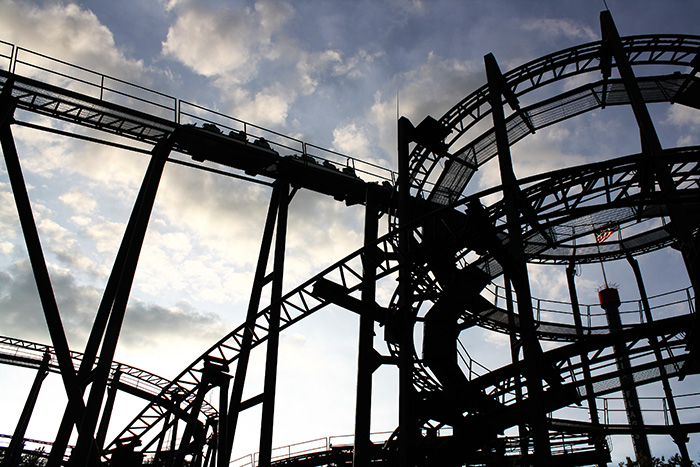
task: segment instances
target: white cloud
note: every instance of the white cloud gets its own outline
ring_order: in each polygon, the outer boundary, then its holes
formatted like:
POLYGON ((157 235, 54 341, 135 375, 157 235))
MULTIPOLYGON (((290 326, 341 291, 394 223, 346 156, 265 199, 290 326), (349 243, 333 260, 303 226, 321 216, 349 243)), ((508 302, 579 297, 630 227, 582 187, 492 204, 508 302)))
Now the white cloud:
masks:
POLYGON ((696 145, 700 144, 700 140, 697 136, 693 135, 684 135, 680 137, 679 137, 676 144, 678 146, 687 146, 696 145))
POLYGON ((393 83, 395 90, 389 94, 384 94, 379 89, 375 93, 373 102, 363 115, 337 126, 333 131, 334 147, 360 150, 359 156, 382 166, 389 166, 395 164, 397 138, 396 134, 397 108, 400 115, 409 118, 415 126, 429 114, 438 119, 469 92, 482 84, 482 70, 471 62, 443 58, 431 51, 421 64, 412 69, 392 76, 380 89, 391 89, 393 83), (379 159, 380 152, 377 148, 390 157, 390 161, 379 159))
POLYGON ((261 57, 270 53, 270 47, 273 37, 281 28, 293 13, 293 9, 287 3, 273 2, 257 2, 253 8, 246 7, 212 8, 206 3, 188 3, 179 8, 177 20, 169 29, 166 40, 163 44, 163 53, 180 61, 197 72, 209 77, 226 75, 228 80, 238 83, 245 83, 257 74, 257 64, 261 57))
POLYGON ((91 194, 83 190, 73 190, 58 197, 60 200, 76 212, 83 213, 90 213, 96 208, 97 202, 91 194))
POLYGON ((683 105, 677 104, 669 107, 667 117, 665 122, 680 127, 687 127, 696 128, 700 127, 700 112, 690 107, 683 105))
POLYGON ((262 126, 269 126, 276 127, 284 124, 286 120, 291 103, 295 97, 293 94, 289 94, 278 86, 263 89, 246 102, 240 103, 237 109, 240 117, 249 121, 253 121, 262 126))
MULTIPOLYGON (((3 13, 0 17, 0 28, 3 32, 3 39, 14 43, 22 47, 62 60, 91 68, 107 74, 116 75, 123 79, 139 79, 143 82, 143 63, 126 57, 116 46, 111 31, 101 23, 94 13, 74 3, 63 4, 58 2, 30 6, 25 3, 12 0, 3 0, 0 4, 3 13)), ((25 68, 18 68, 18 72, 26 72, 25 68)))
POLYGON ((1 243, 0 241, 0 253, 7 255, 11 254, 14 250, 14 244, 10 242, 6 241, 2 241, 1 243))
MULTIPOLYGON (((131 152, 118 150, 108 146, 76 140, 53 134, 22 127, 13 130, 22 164, 24 170, 48 179, 60 179, 70 175, 79 175, 100 184, 100 188, 117 191, 130 189, 140 185, 148 162, 148 157, 131 152)), ((41 124, 53 128, 66 129, 62 123, 42 119, 41 124)))
POLYGON ((370 142, 365 132, 359 126, 358 122, 354 122, 333 130, 333 142, 332 149, 345 154, 351 154, 355 157, 363 159, 369 156, 370 148, 370 142))
POLYGON ((351 53, 307 43, 298 38, 298 31, 289 26, 304 21, 290 4, 283 2, 259 1, 250 6, 216 8, 210 3, 179 2, 172 10, 177 13, 177 18, 169 30, 162 51, 165 56, 176 60, 198 73, 210 79, 210 83, 220 91, 217 107, 230 114, 256 124, 284 131, 293 108, 303 98, 315 99, 332 98, 336 88, 346 80, 358 81, 366 76, 367 69, 382 53, 359 48, 351 53))
POLYGON ((14 198, 9 188, 9 183, 0 183, 0 226, 2 226, 3 236, 5 241, 13 240, 16 236, 15 232, 19 221, 14 198))
POLYGON ((594 41, 599 40, 599 33, 586 26, 583 26, 570 19, 544 18, 532 18, 530 19, 524 19, 519 22, 523 30, 537 32, 547 37, 552 37, 563 36, 572 39, 588 41, 594 41))

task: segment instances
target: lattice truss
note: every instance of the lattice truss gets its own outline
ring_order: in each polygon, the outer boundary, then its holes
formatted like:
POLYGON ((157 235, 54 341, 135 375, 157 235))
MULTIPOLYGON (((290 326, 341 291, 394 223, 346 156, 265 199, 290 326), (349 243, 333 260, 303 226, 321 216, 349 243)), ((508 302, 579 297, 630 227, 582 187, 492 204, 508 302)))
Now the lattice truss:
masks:
MULTIPOLYGON (((250 332, 250 349, 262 345, 270 336, 273 308, 280 306, 280 332, 332 303, 322 292, 330 287, 359 302, 366 269, 376 269, 375 282, 409 270, 411 313, 420 321, 449 294, 456 277, 476 284, 457 311, 458 332, 475 325, 522 337, 520 317, 496 300, 488 299, 485 290, 510 267, 511 238, 521 237, 525 263, 578 264, 635 255, 678 244, 677 226, 668 222, 672 208, 688 214, 687 229, 697 239, 700 190, 699 147, 668 149, 653 154, 633 155, 517 180, 517 219, 513 219, 502 186, 471 195, 463 194, 476 170, 498 154, 496 129, 489 126, 492 115, 489 86, 483 86, 454 106, 438 121, 448 132, 441 152, 416 144, 409 157, 410 186, 418 215, 331 266, 282 296, 280 301, 258 309, 250 319, 223 337, 171 381, 121 364, 112 364, 111 379, 118 372, 123 390, 148 393, 149 403, 104 451, 108 456, 118 446, 138 441, 145 451, 196 407, 196 394, 202 388, 208 362, 217 361, 233 367, 238 363, 250 332), (625 237, 598 245, 587 239, 609 224, 626 232, 625 237), (663 191, 657 178, 666 177, 663 191), (407 238, 409 245, 400 245, 400 238, 407 238)), ((624 375, 639 385, 681 375, 688 354, 686 333, 696 321, 687 314, 651 324, 642 324, 614 332, 604 326, 582 326, 543 320, 535 322, 535 338, 568 343, 541 355, 548 412, 598 396, 624 389, 615 349, 624 348, 629 357, 631 370, 624 375)), ((632 104, 624 80, 612 77, 610 51, 604 43, 594 42, 554 53, 502 74, 505 91, 501 101, 512 110, 504 122, 509 146, 538 130, 598 108, 632 104), (520 107, 520 102, 563 80, 582 75, 592 77, 587 84, 520 107)), ((520 423, 530 401, 522 364, 516 363, 468 380, 469 384, 459 389, 446 388, 415 348, 403 350, 397 341, 387 341, 394 362, 403 351, 413 354, 412 382, 421 404, 418 421, 424 433, 446 425, 457 431, 478 431, 485 423, 495 434, 520 423), (444 417, 433 409, 447 403, 452 409, 444 417)), ((157 144, 182 127, 179 123, 63 90, 56 86, 2 72, 0 87, 9 87, 17 108, 147 143, 157 144)), ((673 73, 640 77, 637 82, 644 103, 675 102, 699 108, 697 70, 700 38, 693 36, 636 36, 620 40, 631 65, 657 70, 662 66, 674 67, 673 73)), ((0 342, 0 357, 34 365, 49 348, 6 338, 0 342)), ((373 310, 390 332, 401 318, 398 287, 390 302, 373 310)), ((203 422, 216 418, 216 409, 205 403, 197 417, 203 422)), ((188 154, 191 146, 175 138, 174 149, 188 154)), ((463 443, 464 438, 452 437, 444 443, 463 443)), ((74 366, 79 366, 81 354, 73 352, 74 366)), ((475 436, 471 449, 481 449, 475 436)), ((390 198, 388 212, 396 214, 390 198)))

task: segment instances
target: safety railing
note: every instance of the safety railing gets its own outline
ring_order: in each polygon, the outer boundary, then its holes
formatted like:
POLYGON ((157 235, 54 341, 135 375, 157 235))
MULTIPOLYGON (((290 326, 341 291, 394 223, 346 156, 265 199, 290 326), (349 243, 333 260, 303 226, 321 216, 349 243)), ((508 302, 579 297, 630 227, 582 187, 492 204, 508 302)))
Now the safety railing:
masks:
POLYGON ((0 41, 0 70, 11 71, 15 53, 15 45, 11 43, 3 41, 0 41))
MULTIPOLYGON (((672 424, 671 410, 669 405, 668 398, 664 396, 638 396, 642 411, 645 415, 645 423, 650 424, 654 424, 659 419, 663 421, 662 425, 669 426, 672 424)), ((602 403, 598 405, 602 421, 606 424, 624 423, 626 411, 623 397, 619 396, 612 396, 600 398, 602 403)), ((700 392, 689 393, 673 395, 673 400, 676 406, 676 410, 680 418, 690 418, 697 419, 697 414, 700 414, 700 392), (694 412, 695 415, 691 417, 689 412, 694 412), (689 417, 684 417, 685 413, 689 417)))
MULTIPOLYGON (((326 452, 334 448, 353 447, 354 439, 354 435, 341 435, 314 439, 284 446, 273 449, 271 458, 272 462, 288 459, 305 455, 326 452)), ((232 467, 255 467, 259 465, 259 453, 256 452, 231 461, 229 464, 232 467)), ((370 434, 370 440, 374 443, 380 443, 388 439, 392 432, 379 432, 370 434)))
POLYGON ((172 96, 116 78, 61 60, 17 46, 13 46, 13 54, 11 58, 8 71, 12 73, 35 79, 106 102, 124 106, 152 115, 172 121, 177 121, 177 99, 172 96))
MULTIPOLYGON (((649 306, 653 317, 659 319, 685 314, 694 313, 694 293, 691 285, 685 288, 653 295, 648 297, 649 306)), ((532 302, 533 312, 537 323, 553 323, 574 326, 573 310, 570 302, 537 298, 533 297, 532 302)), ((647 321, 642 300, 638 298, 631 300, 622 300, 619 309, 623 326, 646 323, 647 321)), ((580 303, 579 306, 582 322, 584 328, 606 327, 608 325, 606 315, 599 304, 592 304, 580 303)), ((496 307, 506 308, 506 296, 504 287, 492 282, 485 290, 485 294, 496 307)), ((513 299, 514 305, 517 308, 517 300, 513 299)))
POLYGON ((456 343, 458 344, 457 351, 458 360, 461 364, 463 370, 469 381, 480 376, 490 372, 490 369, 473 359, 459 338, 456 343))
POLYGON ((0 69, 50 84, 91 97, 100 101, 127 107, 137 111, 176 123, 197 125, 201 127, 205 123, 216 125, 225 130, 234 130, 258 138, 263 138, 269 143, 282 155, 296 155, 317 158, 320 164, 327 161, 342 167, 350 167, 365 181, 379 182, 388 181, 395 184, 398 175, 392 170, 371 162, 352 157, 332 150, 323 148, 283 134, 224 114, 178 98, 58 59, 17 46, 8 42, 0 41, 0 69))

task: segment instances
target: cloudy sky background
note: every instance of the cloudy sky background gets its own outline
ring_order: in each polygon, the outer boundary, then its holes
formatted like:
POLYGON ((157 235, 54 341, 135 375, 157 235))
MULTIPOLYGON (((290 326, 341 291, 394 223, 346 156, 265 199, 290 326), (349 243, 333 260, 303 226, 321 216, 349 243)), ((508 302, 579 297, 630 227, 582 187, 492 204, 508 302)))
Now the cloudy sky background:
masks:
MULTIPOLYGON (((395 168, 397 97, 400 112, 417 124, 428 114, 438 117, 485 81, 483 55, 492 52, 504 72, 541 55, 600 38, 599 15, 603 1, 334 1, 161 1, 81 2, 0 0, 0 40, 123 79, 321 146, 390 168, 395 168)), ((270 191, 268 187, 168 164, 161 186, 135 281, 116 360, 171 378, 241 322, 244 316, 270 191)), ((144 155, 15 127, 14 134, 68 339, 73 349, 82 350, 148 160, 144 155)), ((291 328, 283 336, 275 445, 352 432, 357 317, 343 310, 328 309, 291 328)), ((578 118, 531 136, 514 148, 516 174, 520 177, 559 167, 640 151, 630 109, 610 109, 578 118)), ((285 281, 289 289, 361 246, 363 211, 312 193, 299 192, 291 208, 285 281)), ((0 169, 0 334, 50 344, 3 162, 0 169)), ((700 1, 608 1, 621 35, 656 33, 699 34, 700 1)), ((676 105, 651 109, 664 146, 699 144, 700 116, 676 105)), ((0 370, 0 433, 12 433, 34 373, 3 366, 0 370)), ((376 374, 374 431, 393 430, 396 424, 395 371, 383 367, 376 374)), ((677 273, 681 260, 669 252, 641 261, 659 273, 648 286, 650 294, 687 286, 689 281, 677 273)), ((469 333, 470 350, 492 366, 508 363, 507 337, 476 330, 469 333)), ((563 270, 532 270, 534 295, 565 300, 567 293, 563 270)), ((60 380, 49 377, 36 412, 49 415, 62 411, 60 380)), ((602 280, 599 270, 589 268, 577 279, 582 303, 595 303, 594 290, 602 280)), ((58 415, 33 419, 27 437, 52 440, 58 423, 58 415)), ((243 419, 250 426, 235 447, 234 457, 256 450, 254 410, 243 419)), ((127 423, 138 408, 126 396, 115 418, 127 423)), ((480 189, 499 180, 493 167, 485 168, 474 183, 480 189)), ((668 437, 652 438, 655 455, 675 452, 668 437)), ((628 439, 614 438, 615 460, 630 454, 628 439)), ((609 266, 619 283, 630 274, 625 264, 609 266)))

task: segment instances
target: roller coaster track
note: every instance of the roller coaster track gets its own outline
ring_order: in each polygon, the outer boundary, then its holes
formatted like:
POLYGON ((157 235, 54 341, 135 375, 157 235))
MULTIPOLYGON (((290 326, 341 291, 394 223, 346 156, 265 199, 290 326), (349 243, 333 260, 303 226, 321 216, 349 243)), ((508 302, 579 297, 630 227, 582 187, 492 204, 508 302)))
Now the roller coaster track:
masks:
MULTIPOLYGON (((114 384, 116 374, 116 388, 120 390, 148 401, 155 400, 164 388, 172 386, 172 382, 162 377, 141 369, 117 362, 112 362, 109 380, 110 386, 114 384)), ((39 369, 44 355, 48 353, 50 357, 48 370, 55 373, 60 372, 56 359, 54 348, 50 346, 20 339, 0 335, 0 363, 29 368, 39 369)), ((201 415, 206 418, 217 417, 218 411, 205 400, 201 410, 201 415)), ((71 350, 71 357, 75 368, 79 367, 84 354, 71 350)), ((184 387, 176 387, 172 389, 184 395, 188 392, 184 387)), ((171 406, 176 412, 180 410, 178 406, 171 406)), ((188 408, 192 398, 185 404, 188 408)), ((167 401, 163 401, 163 405, 167 405, 167 401)))
MULTIPOLYGON (((664 367, 668 377, 680 376, 685 357, 686 331, 692 320, 691 316, 685 315, 636 326, 620 333, 597 336, 543 353, 542 364, 554 369, 559 383, 547 386, 547 411, 552 412, 582 401, 588 396, 581 358, 581 354, 588 354, 593 371, 591 383, 594 396, 599 397, 622 390, 619 370, 616 365, 616 358, 612 349, 612 345, 624 345, 629 351, 635 384, 642 385, 653 383, 661 378, 660 366, 664 367), (649 340, 653 336, 661 339, 666 349, 663 361, 656 361, 649 340)), ((467 465, 488 461, 488 453, 478 452, 480 446, 494 440, 498 434, 518 423, 530 402, 517 397, 517 390, 524 387, 522 365, 511 364, 470 381, 469 385, 444 392, 423 392, 418 405, 422 420, 454 427, 451 434, 425 440, 422 449, 430 462, 438 463, 455 458, 454 453, 459 452, 458 458, 467 465), (478 392, 493 400, 491 407, 484 407, 483 398, 475 397, 478 392)), ((551 418, 548 429, 563 439, 563 450, 557 455, 595 456, 587 447, 591 439, 581 434, 630 433, 630 427, 613 425, 605 423, 594 426, 590 424, 551 418)), ((303 465, 316 466, 325 465, 330 459, 350 463, 352 451, 341 446, 324 451, 295 455, 276 461, 274 465, 303 465)), ((647 425, 642 429, 649 433, 672 433, 674 428, 666 426, 647 425)), ((377 460, 391 460, 392 449, 381 449, 377 444, 374 455, 377 460)), ((517 444, 520 439, 501 439, 504 446, 517 444)), ((512 449, 513 463, 519 457, 512 449)), ((528 462, 520 457, 519 462, 526 466, 528 462)), ((690 424, 697 430, 699 424, 690 424)))
MULTIPOLYGON (((417 200, 427 197, 421 216, 344 258, 283 296, 280 332, 332 303, 327 297, 328 287, 350 298, 358 297, 365 263, 377 268, 377 280, 395 274, 402 267, 410 268, 413 309, 431 308, 445 291, 445 276, 464 273, 479 276, 486 284, 503 274, 511 233, 507 229, 505 200, 488 202, 505 188, 500 186, 465 197, 461 196, 475 170, 497 154, 493 128, 471 139, 469 132, 491 113, 488 86, 471 93, 439 120, 450 132, 445 144, 454 154, 434 153, 418 144, 410 155, 411 185, 417 200), (406 232, 411 244, 410 254, 399 248, 399 237, 406 232), (447 258, 452 262, 446 272, 440 260, 447 258)), ((665 150, 651 156, 652 162, 668 167, 674 190, 644 189, 639 154, 528 177, 517 182, 521 210, 518 223, 527 261, 561 264, 608 260, 664 248, 676 242, 673 226, 662 224, 670 205, 679 206, 698 219, 700 176, 698 147, 665 150), (623 228, 644 224, 645 230, 601 247, 586 239, 609 223, 623 228)), ((256 177, 279 178, 295 174, 298 185, 352 203, 363 202, 366 189, 376 190, 388 205, 392 191, 349 173, 325 169, 318 158, 305 159, 307 146, 296 149, 284 142, 272 140, 272 146, 259 145, 246 126, 221 127, 230 135, 183 124, 177 101, 173 120, 87 95, 16 74, 0 70, 0 88, 10 94, 17 108, 153 145, 175 133, 175 151, 190 155, 195 162, 209 161, 256 177), (279 151, 290 151, 295 157, 281 157, 279 151), (243 139, 235 137, 242 129, 243 139)), ((690 319, 687 314, 652 324, 640 324, 615 334, 605 327, 583 328, 584 340, 578 340, 574 326, 558 322, 539 321, 536 330, 536 338, 574 342, 545 354, 547 366, 556 373, 545 388, 552 411, 587 397, 581 375, 580 354, 589 354, 595 369, 592 385, 597 396, 621 389, 612 347, 623 342, 630 351, 635 379, 641 384, 659 380, 659 364, 670 377, 679 375, 686 356, 684 338, 690 319), (660 338, 667 355, 662 362, 650 361, 649 335, 660 338)), ((606 44, 597 42, 567 49, 529 63, 504 74, 506 102, 514 109, 506 123, 510 146, 536 130, 600 107, 631 104, 621 81, 611 78, 607 69, 613 67, 606 44), (536 89, 582 73, 603 71, 603 79, 519 109, 517 99, 536 89)), ((515 390, 522 387, 522 368, 516 363, 472 380, 466 388, 445 390, 431 374, 414 352, 413 382, 426 407, 442 406, 420 421, 450 424, 469 434, 487 418, 498 418, 498 425, 471 439, 474 448, 502 428, 516 424, 529 400, 516 401, 515 390), (465 396, 480 393, 494 403, 486 409, 460 405, 465 396)), ((205 362, 215 358, 231 365, 239 358, 246 328, 252 330, 254 348, 267 340, 272 304, 219 340, 172 381, 157 386, 159 393, 108 447, 106 454, 124 439, 139 439, 147 449, 146 436, 183 397, 190 402, 201 382, 205 362)), ((635 36, 621 39, 626 55, 632 64, 691 68, 690 72, 645 77, 638 80, 644 102, 676 102, 698 108, 697 57, 700 41, 697 36, 635 36)), ((518 317, 487 301, 480 290, 474 290, 474 303, 460 310, 459 327, 479 325, 503 332, 519 332, 518 317)), ((396 296, 387 307, 361 311, 387 327, 395 326, 396 296)), ((425 450, 440 457, 465 440, 459 434, 425 450)), ((359 172, 371 181, 395 180, 390 172, 359 172)), ((399 352, 396 344, 388 345, 393 354, 399 352)), ((32 122, 16 122, 36 127, 32 122)))
MULTIPOLYGON (((521 185, 530 187, 524 191, 532 201, 539 200, 544 212, 540 217, 551 228, 590 215, 604 206, 611 212, 622 211, 614 218, 622 223, 636 217, 634 209, 639 202, 634 193, 638 188, 633 168, 636 158, 633 156, 565 170, 521 180, 521 185), (548 194, 542 187, 569 185, 555 195, 548 194), (557 203, 551 201, 560 197, 557 203)), ((362 284, 362 261, 371 261, 378 269, 378 279, 398 271, 400 254, 397 244, 399 231, 393 231, 383 237, 375 244, 360 249, 288 293, 282 299, 281 331, 331 303, 315 292, 315 288, 321 281, 329 281, 341 286, 349 294, 356 293, 362 284)), ((441 212, 458 208, 455 206, 436 211, 408 226, 412 238, 420 239, 421 249, 410 259, 413 265, 422 264, 440 250, 451 251, 462 250, 478 237, 472 222, 463 222, 461 231, 445 224, 444 235, 434 237, 436 244, 430 244, 423 234, 424 226, 431 221, 442 221, 441 212)), ((223 338, 172 381, 195 388, 205 360, 212 357, 232 363, 238 358, 245 328, 243 324, 223 338)), ((696 162, 698 147, 685 150, 671 151, 662 154, 666 161, 673 164, 678 189, 688 195, 682 197, 693 202, 697 197, 698 169, 696 162)), ((163 413, 153 402, 120 434, 118 438, 141 437, 152 428, 155 412, 163 413)), ((538 337, 559 340, 570 340, 576 337, 573 326, 556 323, 539 322, 538 337)), ((509 329, 507 311, 493 306, 477 317, 480 324, 505 332, 509 329)), ((259 312, 251 326, 254 331, 253 347, 261 344, 267 337, 269 315, 272 304, 259 312)), ((415 386, 422 391, 436 390, 440 386, 425 371, 420 361, 416 361, 415 386)), ((565 227, 557 238, 561 243, 592 232, 591 222, 582 223, 580 232, 565 227)), ((502 271, 492 257, 485 256, 478 264, 495 279, 502 271)), ((648 201, 649 206, 661 204, 667 201, 667 195, 657 190, 648 201)), ((466 198, 458 204, 464 208, 493 192, 489 191, 466 198)), ((541 235, 527 225, 522 225, 527 241, 541 240, 541 235)), ((501 202, 487 209, 491 218, 498 218, 502 210, 501 202)), ((658 246, 650 240, 630 243, 645 250, 658 246)), ((607 327, 583 329, 585 334, 609 333, 607 327)), ((544 243, 533 243, 533 257, 538 254, 544 243)), ((666 245, 670 241, 665 234, 655 239, 666 245)), ((170 390, 166 388, 160 399, 170 400, 170 390)), ((502 237, 505 226, 500 226, 495 232, 502 237)), ((438 287, 434 280, 423 288, 438 287)), ((426 272, 423 283, 430 278, 426 272)), ((465 315, 464 321, 474 317, 465 315)), ((465 216, 469 219, 469 207, 465 216)))
MULTIPOLYGON (((468 132, 491 114, 488 86, 484 85, 466 97, 438 120, 450 131, 445 143, 451 154, 439 154, 419 145, 412 151, 410 162, 411 183, 418 195, 440 204, 448 204, 458 199, 474 172, 496 154, 493 128, 466 142, 468 132), (444 162, 444 169, 440 171, 440 162, 444 162)), ((682 95, 691 85, 698 86, 694 74, 697 69, 697 53, 700 46, 700 38, 696 36, 635 36, 622 38, 622 44, 631 64, 638 68, 643 65, 670 66, 674 75, 640 78, 640 87, 646 102, 667 102, 682 101, 682 95), (677 73, 679 68, 690 69, 689 74, 677 73)), ((620 81, 605 78, 522 109, 517 108, 507 120, 508 140, 511 145, 539 129, 606 105, 629 105, 629 100, 620 81)), ((511 104, 532 91, 568 78, 585 73, 600 73, 604 63, 609 62, 609 53, 602 42, 594 42, 566 49, 532 61, 503 74, 505 85, 512 95, 511 104)))

